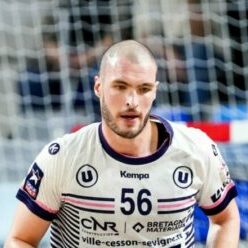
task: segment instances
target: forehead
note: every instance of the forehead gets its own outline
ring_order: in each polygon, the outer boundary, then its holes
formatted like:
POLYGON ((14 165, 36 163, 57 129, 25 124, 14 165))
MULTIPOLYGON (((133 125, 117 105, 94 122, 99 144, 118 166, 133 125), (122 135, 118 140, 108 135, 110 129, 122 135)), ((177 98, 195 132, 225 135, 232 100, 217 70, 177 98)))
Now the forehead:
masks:
POLYGON ((117 79, 122 79, 123 81, 130 82, 128 81, 135 82, 154 82, 155 84, 156 78, 156 65, 151 61, 144 61, 137 63, 138 62, 133 62, 128 59, 124 58, 121 59, 113 60, 108 61, 108 66, 105 67, 105 75, 108 81, 113 81, 117 79))

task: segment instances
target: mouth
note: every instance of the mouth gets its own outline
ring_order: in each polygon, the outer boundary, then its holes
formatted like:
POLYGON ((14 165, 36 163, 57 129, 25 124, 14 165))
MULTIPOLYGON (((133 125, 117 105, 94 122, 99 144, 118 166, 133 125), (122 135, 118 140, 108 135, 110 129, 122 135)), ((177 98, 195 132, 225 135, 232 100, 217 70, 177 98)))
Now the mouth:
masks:
POLYGON ((131 112, 133 113, 129 112, 131 113, 124 113, 120 115, 120 117, 128 120, 132 120, 138 118, 139 118, 140 115, 137 113, 131 112))
POLYGON ((125 124, 129 126, 133 126, 133 125, 137 124, 137 120, 140 118, 140 114, 136 112, 124 112, 126 113, 122 113, 120 116, 122 120, 123 120, 125 124))

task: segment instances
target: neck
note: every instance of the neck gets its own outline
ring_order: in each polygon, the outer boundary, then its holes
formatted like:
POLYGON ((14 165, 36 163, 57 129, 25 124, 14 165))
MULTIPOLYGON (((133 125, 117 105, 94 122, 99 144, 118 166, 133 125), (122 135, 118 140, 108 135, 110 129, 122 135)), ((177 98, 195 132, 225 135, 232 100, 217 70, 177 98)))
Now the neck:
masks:
POLYGON ((157 150, 158 136, 158 131, 157 126, 154 122, 148 121, 147 124, 140 134, 134 138, 130 139, 121 137, 115 133, 103 122, 102 125, 102 131, 105 138, 107 142, 111 147, 112 149, 121 154, 132 157, 143 157, 148 156, 152 154, 157 150))

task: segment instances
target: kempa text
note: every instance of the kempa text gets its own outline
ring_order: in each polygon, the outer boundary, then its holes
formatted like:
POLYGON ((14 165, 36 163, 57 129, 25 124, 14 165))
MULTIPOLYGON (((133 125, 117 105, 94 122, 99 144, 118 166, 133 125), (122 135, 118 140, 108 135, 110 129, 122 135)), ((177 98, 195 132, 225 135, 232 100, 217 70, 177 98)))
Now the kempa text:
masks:
POLYGON ((149 174, 145 173, 130 173, 126 171, 120 171, 120 176, 126 178, 133 178, 137 179, 136 178, 140 180, 144 179, 148 179, 149 178, 149 174))

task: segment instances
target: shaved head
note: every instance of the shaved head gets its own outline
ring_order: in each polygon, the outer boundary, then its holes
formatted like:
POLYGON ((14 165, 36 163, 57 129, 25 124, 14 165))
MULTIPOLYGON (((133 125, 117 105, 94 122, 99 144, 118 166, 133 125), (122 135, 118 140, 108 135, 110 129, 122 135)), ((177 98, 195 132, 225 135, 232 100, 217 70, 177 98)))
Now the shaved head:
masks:
POLYGON ((137 64, 138 64, 145 67, 148 66, 154 66, 157 68, 156 62, 154 57, 152 53, 147 47, 140 43, 134 40, 127 40, 116 43, 106 50, 102 58, 100 66, 100 77, 102 77, 104 73, 105 68, 111 66, 115 66, 116 63, 122 59, 125 59, 132 63, 137 64))
POLYGON ((142 44, 133 40, 126 40, 112 45, 104 54, 100 66, 100 72, 95 78, 95 82, 94 89, 96 94, 100 100, 102 119, 104 130, 110 135, 117 135, 120 137, 127 139, 133 139, 141 134, 144 129, 149 127, 148 121, 153 101, 155 100, 158 83, 156 80, 157 66, 154 58, 150 50, 142 44))

